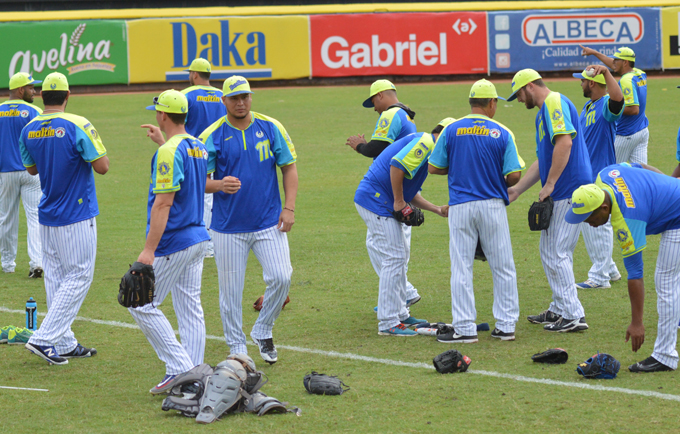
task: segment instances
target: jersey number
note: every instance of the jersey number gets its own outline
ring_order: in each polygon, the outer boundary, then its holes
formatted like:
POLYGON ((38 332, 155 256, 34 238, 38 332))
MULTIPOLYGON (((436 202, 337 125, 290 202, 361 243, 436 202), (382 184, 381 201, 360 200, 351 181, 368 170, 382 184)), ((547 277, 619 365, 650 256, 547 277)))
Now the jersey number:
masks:
POLYGON ((260 162, 261 162, 270 158, 272 154, 271 152, 269 139, 264 141, 256 143, 256 148, 259 152, 260 158, 260 162))

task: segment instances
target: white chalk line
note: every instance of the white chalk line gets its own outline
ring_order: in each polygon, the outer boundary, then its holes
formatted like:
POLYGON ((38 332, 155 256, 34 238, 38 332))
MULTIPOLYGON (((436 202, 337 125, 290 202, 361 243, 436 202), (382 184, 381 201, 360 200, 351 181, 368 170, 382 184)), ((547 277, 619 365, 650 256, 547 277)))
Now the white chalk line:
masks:
POLYGON ((49 392, 49 390, 47 389, 26 388, 17 387, 1 386, 0 386, 0 389, 6 389, 19 390, 34 391, 49 392))
MULTIPOLYGON (((680 396, 645 390, 639 390, 582 383, 570 382, 522 376, 482 370, 469 370, 468 373, 523 382, 590 390, 611 392, 655 398, 672 401, 680 402, 680 396)), ((304 353, 315 354, 330 357, 347 359, 396 366, 426 369, 435 369, 432 365, 420 362, 407 362, 389 359, 364 356, 351 353, 345 353, 312 349, 301 347, 277 344, 277 348, 304 353)), ((140 329, 137 325, 129 323, 94 319, 77 316, 76 320, 97 324, 134 329, 140 329)), ((21 310, 14 310, 0 306, 0 312, 26 314, 21 310)), ((224 341, 224 336, 207 335, 205 339, 224 341)), ((256 345, 248 340, 248 345, 256 345)), ((38 316, 46 316, 43 312, 38 316)))

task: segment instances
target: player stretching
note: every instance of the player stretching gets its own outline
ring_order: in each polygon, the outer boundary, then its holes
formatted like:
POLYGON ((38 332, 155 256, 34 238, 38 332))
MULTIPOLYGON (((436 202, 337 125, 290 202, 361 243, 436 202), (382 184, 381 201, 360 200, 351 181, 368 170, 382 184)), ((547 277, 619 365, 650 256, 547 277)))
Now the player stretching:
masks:
POLYGON ((39 207, 40 236, 43 249, 43 266, 48 312, 40 327, 32 336, 25 347, 51 364, 68 364, 68 358, 90 357, 96 354, 96 349, 81 346, 71 330, 71 326, 87 294, 93 279, 97 245, 96 217, 99 213, 92 170, 103 175, 109 170, 109 160, 99 134, 91 123, 85 118, 64 112, 70 95, 68 82, 63 74, 55 72, 48 75, 44 80, 41 94, 45 108, 43 113, 32 120, 22 131, 19 143, 24 166, 31 175, 39 175, 42 192, 42 197, 39 207))
POLYGON ((525 175, 515 186, 508 189, 509 201, 513 202, 540 179, 542 185, 538 200, 543 201, 550 195, 554 201, 554 207, 548 230, 541 231, 539 248, 541 259, 547 279, 552 291, 552 301, 548 309, 539 314, 527 317, 530 322, 544 325, 545 330, 553 332, 567 332, 587 329, 584 310, 578 298, 573 271, 573 253, 579 236, 579 227, 566 224, 563 217, 570 207, 569 200, 573 191, 581 185, 591 182, 592 172, 587 148, 577 120, 578 116, 576 109, 569 99, 559 93, 551 91, 545 86, 540 75, 534 69, 524 69, 515 74, 512 81, 512 93, 507 101, 517 99, 529 109, 538 108, 536 119, 537 160, 530 166, 525 175))
POLYGON ((628 367, 631 372, 651 372, 675 370, 678 364, 677 339, 677 326, 680 320, 680 213, 680 181, 662 174, 656 169, 649 166, 631 165, 625 163, 606 167, 599 174, 595 183, 580 187, 573 193, 571 210, 565 215, 566 221, 575 225, 584 222, 594 227, 602 226, 610 220, 623 254, 625 267, 628 272, 628 291, 631 303, 632 318, 626 332, 626 343, 630 338, 633 352, 637 352, 644 342, 645 332, 643 323, 644 291, 642 251, 646 248, 646 236, 661 234, 655 276, 658 318, 657 335, 652 356, 628 367))
POLYGON ((294 214, 298 183, 295 148, 284 127, 276 119, 251 111, 252 95, 248 81, 242 76, 233 76, 224 81, 222 98, 228 114, 211 125, 200 137, 209 152, 208 170, 214 173, 215 180, 208 180, 207 192, 214 192, 213 217, 211 224, 220 291, 220 307, 225 337, 231 354, 247 354, 246 337, 242 329, 242 299, 248 254, 251 249, 263 268, 263 276, 267 285, 261 310, 250 334, 265 361, 272 364, 278 360, 272 333, 275 320, 279 315, 290 288, 292 270, 287 235, 294 223, 294 214), (282 209, 276 167, 281 169, 285 202, 282 209), (240 180, 242 184, 240 190, 231 194, 226 189, 240 180))
POLYGON ((473 286, 473 262, 478 239, 486 255, 493 274, 494 292, 493 313, 497 322, 491 336, 506 341, 515 339, 515 326, 519 317, 519 305, 515 267, 507 217, 506 207, 509 203, 507 188, 518 183, 525 165, 518 153, 514 135, 511 131, 501 124, 492 120, 496 112, 498 96, 494 84, 483 79, 476 82, 470 90, 469 101, 472 113, 447 126, 440 135, 429 162, 429 173, 448 176, 450 210, 448 214, 450 241, 452 314, 454 331, 438 336, 438 341, 448 343, 473 343, 478 341, 475 322, 476 314, 473 286))
POLYGON ((42 82, 34 80, 28 73, 18 72, 9 81, 10 100, 0 104, 0 253, 2 257, 2 269, 6 274, 15 272, 18 241, 19 215, 19 198, 22 199, 27 221, 27 242, 29 259, 29 278, 42 278, 42 248, 39 235, 38 212, 41 191, 39 178, 28 174, 22 163, 18 142, 21 131, 33 118, 42 113, 41 109, 32 104, 35 93, 34 85, 42 82))
POLYGON ((156 282, 155 298, 153 303, 137 308, 129 308, 130 313, 166 367, 166 374, 163 380, 150 390, 153 395, 168 392, 174 385, 180 374, 187 372, 203 362, 206 330, 200 298, 203 260, 209 237, 203 221, 203 198, 207 175, 207 153, 203 144, 197 139, 186 133, 184 125, 188 106, 186 97, 177 90, 169 90, 162 93, 147 110, 155 110, 158 127, 148 124, 141 125, 149 130, 147 134, 159 147, 151 162, 151 183, 149 187, 147 211, 147 234, 145 246, 136 261, 153 266, 156 282), (182 345, 177 341, 172 326, 159 307, 168 293, 172 293, 172 299, 177 318, 182 345), (162 132, 169 138, 164 140, 162 132))

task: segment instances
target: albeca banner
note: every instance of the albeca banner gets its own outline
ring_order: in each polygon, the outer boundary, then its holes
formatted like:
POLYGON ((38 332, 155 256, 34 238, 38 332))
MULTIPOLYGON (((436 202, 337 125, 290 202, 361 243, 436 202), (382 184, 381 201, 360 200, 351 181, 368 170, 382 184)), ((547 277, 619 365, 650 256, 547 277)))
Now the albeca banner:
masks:
MULTIPOLYGON (((9 42, 0 45, 0 64, 7 67, 7 79, 17 72, 26 72, 32 74, 34 78, 42 80, 49 73, 61 71, 72 85, 89 85, 119 83, 128 84, 127 46, 125 20, 85 20, 83 21, 60 21, 0 23, 0 39, 9 42)), ((7 87, 8 80, 0 80, 0 87, 7 87)))
POLYGON ((312 63, 312 77, 332 77, 378 75, 441 75, 483 73, 487 72, 487 33, 485 12, 454 12, 450 13, 389 13, 310 16, 312 63))
POLYGON ((489 59, 490 71, 495 73, 512 72, 527 68, 543 71, 574 70, 582 70, 589 64, 600 62, 593 56, 582 57, 580 45, 595 49, 611 57, 618 48, 625 46, 632 48, 636 54, 636 67, 643 69, 661 69, 660 8, 625 8, 625 9, 547 10, 489 12, 489 59))

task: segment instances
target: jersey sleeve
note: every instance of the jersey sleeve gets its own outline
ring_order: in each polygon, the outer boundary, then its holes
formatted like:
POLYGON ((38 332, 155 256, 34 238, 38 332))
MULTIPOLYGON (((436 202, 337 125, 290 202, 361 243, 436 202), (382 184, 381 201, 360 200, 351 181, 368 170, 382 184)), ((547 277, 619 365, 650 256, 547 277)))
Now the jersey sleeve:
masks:
POLYGON ((551 141, 554 145, 555 141, 555 136, 559 135, 570 134, 573 139, 576 135, 576 130, 572 121, 569 105, 564 102, 559 93, 553 92, 545 100, 544 104, 546 112, 546 124, 551 141))
POLYGON ((517 172, 525 169, 525 163, 518 153, 518 151, 514 135, 511 131, 507 130, 508 135, 508 139, 503 159, 503 174, 504 176, 514 172, 517 172))
POLYGON ((295 163, 297 159, 295 148, 289 135, 281 123, 271 118, 269 118, 273 125, 272 131, 273 139, 272 143, 270 143, 270 147, 274 155, 277 166, 282 167, 295 163))
POLYGON ((373 134, 370 140, 379 140, 386 141, 391 144, 398 137, 402 127, 401 118, 397 115, 399 110, 387 110, 382 113, 381 114, 378 120, 373 134))
POLYGON ((625 103, 621 108, 620 113, 612 113, 610 109, 609 104, 610 97, 608 95, 604 97, 604 101, 602 107, 602 113, 605 120, 611 123, 616 121, 622 117, 625 107, 625 103))
POLYGON ((412 179, 418 171, 422 169, 432 151, 433 145, 431 139, 428 143, 427 137, 430 134, 417 135, 392 158, 390 165, 398 168, 404 171, 406 179, 412 179))
POLYGON ((639 279, 643 277, 643 271, 644 267, 643 262, 642 253, 641 251, 629 256, 624 258, 624 265, 628 273, 628 280, 632 280, 639 279))
POLYGON ((447 134, 448 126, 443 129, 438 138, 429 160, 429 164, 433 166, 438 169, 445 169, 449 167, 448 157, 447 142, 447 134))
POLYGON ((624 96, 624 107, 633 106, 639 106, 639 101, 636 86, 632 80, 633 74, 625 74, 620 80, 620 86, 624 96))
POLYGON ((106 155, 107 152, 97 131, 91 123, 87 122, 82 126, 76 124, 76 148, 84 160, 90 163, 106 155))
POLYGON ((169 146, 168 142, 160 147, 157 152, 156 165, 153 175, 153 187, 152 191, 154 194, 175 192, 181 190, 181 183, 184 179, 183 159, 182 154, 179 150, 180 148, 173 146, 169 146))
POLYGON ((595 183, 602 188, 610 197, 612 201, 611 220, 615 240, 619 243, 624 259, 644 250, 647 246, 646 237, 646 228, 647 224, 645 221, 624 217, 616 200, 614 192, 610 186, 604 183, 599 174, 595 183))
POLYGON ((29 154, 24 141, 24 135, 22 130, 19 140, 19 144, 20 152, 22 160, 22 164, 26 167, 32 167, 36 165, 35 161, 33 159, 30 154, 29 154))

